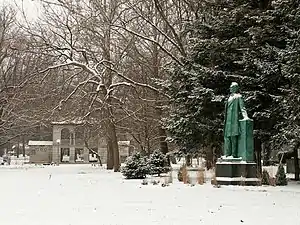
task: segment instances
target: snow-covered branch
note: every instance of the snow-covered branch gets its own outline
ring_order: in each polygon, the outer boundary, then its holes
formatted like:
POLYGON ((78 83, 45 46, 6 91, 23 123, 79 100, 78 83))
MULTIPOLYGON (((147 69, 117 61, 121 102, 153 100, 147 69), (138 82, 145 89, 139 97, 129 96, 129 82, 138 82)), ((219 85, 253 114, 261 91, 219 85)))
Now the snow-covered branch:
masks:
MULTIPOLYGON (((107 68, 111 70, 115 73, 120 77, 126 81, 128 82, 124 82, 112 84, 112 85, 117 86, 123 85, 130 86, 135 85, 133 86, 138 86, 143 87, 149 89, 158 93, 162 93, 162 91, 161 90, 154 87, 148 84, 137 82, 131 79, 118 71, 111 67, 105 65, 105 62, 103 65, 107 67, 107 68)), ((164 93, 163 94, 168 97, 170 97, 164 93)), ((109 63, 111 62, 106 62, 109 63)))
MULTIPOLYGON (((149 19, 146 17, 141 13, 129 2, 127 3, 138 15, 139 16, 145 21, 153 27, 164 37, 184 56, 186 55, 185 51, 182 44, 181 43, 177 43, 164 32, 149 19)), ((168 26, 172 27, 168 21, 168 26)), ((175 39, 178 41, 179 40, 180 42, 179 38, 175 39)), ((165 19, 167 18, 163 17, 165 21, 165 19)), ((173 28, 174 31, 176 33, 174 29, 173 28)))
POLYGON ((168 50, 161 44, 157 41, 151 38, 149 38, 141 34, 129 29, 124 26, 116 25, 112 25, 118 28, 124 29, 126 31, 131 34, 148 41, 153 43, 155 44, 164 52, 169 56, 177 63, 182 66, 183 66, 182 62, 168 50))

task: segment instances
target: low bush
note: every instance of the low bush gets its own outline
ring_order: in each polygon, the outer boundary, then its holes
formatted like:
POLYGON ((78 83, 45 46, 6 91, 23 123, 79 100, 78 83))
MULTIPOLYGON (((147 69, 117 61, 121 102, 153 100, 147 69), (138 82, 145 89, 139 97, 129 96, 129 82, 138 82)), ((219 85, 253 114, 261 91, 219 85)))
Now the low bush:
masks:
POLYGON ((276 185, 281 186, 287 185, 287 180, 284 168, 282 164, 281 163, 278 167, 278 169, 275 177, 276 179, 276 185))
POLYGON ((140 152, 135 152, 125 160, 125 165, 121 170, 121 172, 126 179, 141 179, 145 178, 148 173, 149 175, 149 167, 147 163, 147 158, 143 156, 142 156, 140 152))
POLYGON ((155 150, 150 156, 149 161, 148 159, 149 173, 151 175, 156 175, 160 176, 162 173, 166 173, 170 171, 170 168, 168 164, 166 156, 160 151, 159 150, 155 150))
POLYGON ((262 177, 261 182, 262 185, 270 185, 270 176, 267 170, 264 169, 262 173, 262 177))

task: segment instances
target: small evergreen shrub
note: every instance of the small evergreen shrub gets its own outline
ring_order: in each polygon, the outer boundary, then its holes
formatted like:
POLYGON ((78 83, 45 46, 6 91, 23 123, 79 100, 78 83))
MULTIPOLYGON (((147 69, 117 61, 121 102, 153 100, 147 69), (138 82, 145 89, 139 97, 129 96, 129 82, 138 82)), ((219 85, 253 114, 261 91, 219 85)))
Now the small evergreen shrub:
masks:
POLYGON ((125 160, 125 165, 122 169, 121 171, 123 175, 127 179, 142 179, 146 177, 146 176, 149 172, 149 168, 147 164, 147 158, 143 156, 142 156, 140 152, 135 152, 125 160))
POLYGON ((161 181, 154 180, 150 182, 154 185, 158 185, 160 182, 161 181))
POLYGON ((160 174, 169 172, 170 171, 170 167, 168 165, 166 156, 160 151, 159 150, 155 150, 150 156, 149 161, 148 159, 149 170, 149 174, 153 175, 157 175, 160 176, 160 174))
POLYGON ((281 186, 287 185, 287 180, 284 168, 282 164, 281 163, 278 167, 278 169, 276 175, 276 185, 281 186))
POLYGON ((144 185, 148 185, 148 183, 147 179, 143 179, 141 184, 144 185))
POLYGON ((261 183, 263 185, 270 185, 270 176, 267 170, 263 169, 261 183))

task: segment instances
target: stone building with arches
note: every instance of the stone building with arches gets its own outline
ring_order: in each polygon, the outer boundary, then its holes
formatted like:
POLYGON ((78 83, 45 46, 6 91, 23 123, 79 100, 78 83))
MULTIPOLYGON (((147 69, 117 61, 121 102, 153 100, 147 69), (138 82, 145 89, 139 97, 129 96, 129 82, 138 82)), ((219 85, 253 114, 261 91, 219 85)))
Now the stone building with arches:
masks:
MULTIPOLYGON (((106 163, 107 153, 107 148, 105 138, 98 135, 92 136, 86 134, 87 130, 84 126, 82 122, 73 121, 69 122, 64 121, 62 122, 52 122, 53 133, 52 136, 52 141, 42 142, 44 141, 30 141, 30 163, 86 163, 98 161, 97 160, 96 152, 100 156, 102 163, 106 163), (47 143, 47 146, 43 146, 47 143)), ((130 154, 131 150, 130 141, 119 141, 120 158, 122 162, 130 154)))
POLYGON ((53 135, 52 158, 52 162, 67 162, 72 163, 79 162, 79 160, 83 162, 89 162, 89 150, 85 146, 81 129, 77 128, 81 126, 81 122, 52 122, 53 130, 53 135))

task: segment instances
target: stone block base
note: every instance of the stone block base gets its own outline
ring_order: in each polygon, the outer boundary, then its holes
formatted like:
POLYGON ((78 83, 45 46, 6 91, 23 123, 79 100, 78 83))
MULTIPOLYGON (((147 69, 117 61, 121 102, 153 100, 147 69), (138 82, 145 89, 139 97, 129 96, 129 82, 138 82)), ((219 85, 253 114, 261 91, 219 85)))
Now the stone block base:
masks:
MULTIPOLYGON (((286 160, 287 164, 286 170, 288 170, 285 172, 295 174, 295 169, 294 162, 295 164, 294 160, 295 161, 293 157, 292 159, 288 159, 286 160)), ((300 166, 300 159, 298 159, 299 163, 300 166)))
POLYGON ((249 186, 259 186, 260 184, 260 179, 256 178, 234 178, 220 177, 216 177, 217 183, 217 184, 222 185, 232 185, 249 186))
POLYGON ((239 161, 234 160, 232 161, 220 161, 216 163, 216 180, 218 184, 223 185, 260 185, 260 180, 257 176, 257 170, 256 163, 251 162, 239 161))

